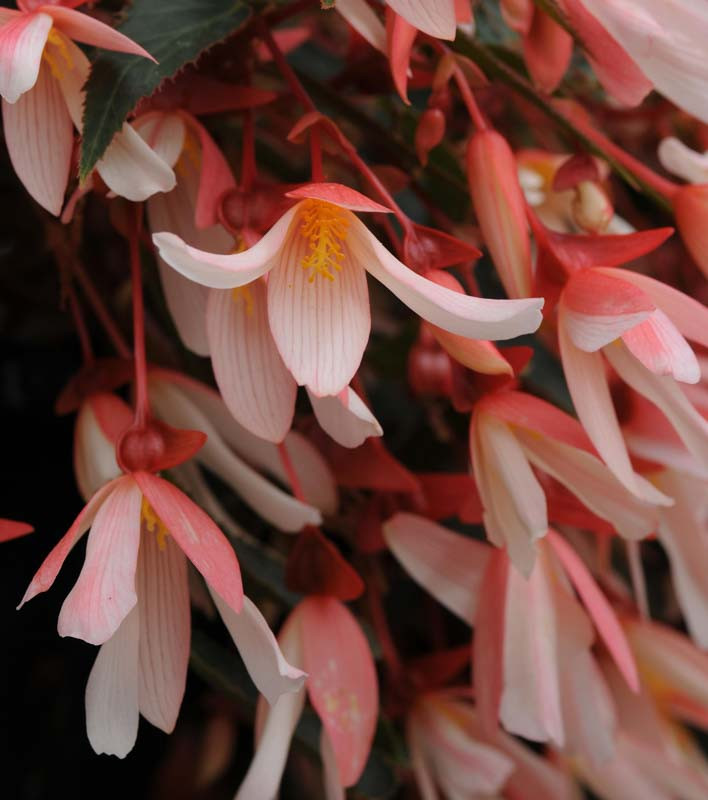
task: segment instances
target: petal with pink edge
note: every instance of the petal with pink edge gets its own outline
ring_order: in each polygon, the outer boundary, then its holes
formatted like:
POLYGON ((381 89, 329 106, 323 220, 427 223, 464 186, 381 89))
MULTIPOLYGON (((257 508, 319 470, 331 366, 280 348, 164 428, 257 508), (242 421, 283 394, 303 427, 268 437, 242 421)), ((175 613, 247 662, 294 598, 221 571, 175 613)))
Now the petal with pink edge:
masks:
POLYGON ((376 202, 359 192, 343 184, 323 182, 313 182, 305 184, 287 192, 285 196, 297 199, 313 199, 331 203, 337 206, 351 211, 368 212, 391 213, 391 209, 376 202))
POLYGON ((138 694, 138 670, 139 622, 138 609, 133 609, 125 618, 113 636, 101 646, 88 679, 86 690, 86 726, 89 742, 96 753, 112 755, 123 758, 132 750, 137 737, 139 721, 138 694))
POLYGON ((5 138, 12 165, 29 194, 45 209, 56 216, 60 215, 68 180, 74 139, 72 122, 58 84, 48 65, 42 64, 34 86, 13 104, 3 100, 2 106, 5 138))
POLYGON ((454 40, 456 31, 455 0, 387 0, 387 4, 398 14, 403 17, 412 25, 419 30, 435 37, 448 40, 454 40))
POLYGON ((358 219, 353 218, 347 242, 354 258, 413 311, 433 324, 450 332, 471 338, 492 340, 510 338, 535 331, 540 323, 543 300, 538 298, 514 300, 500 300, 472 297, 448 289, 422 277, 405 266, 382 245, 358 219))
POLYGON ((273 227, 252 247, 242 252, 228 255, 224 255, 202 251, 185 243, 181 238, 168 232, 154 233, 153 240, 161 257, 172 267, 186 277, 200 284, 214 288, 233 288, 243 286, 262 276, 274 266, 292 223, 297 213, 297 205, 283 215, 273 227))
POLYGON ((211 587, 235 612, 240 611, 243 595, 239 564, 233 549, 215 523, 195 504, 175 486, 161 478, 144 472, 138 472, 132 475, 157 516, 178 545, 211 587))
POLYGON ((335 396, 316 397, 308 388, 308 394, 314 412, 319 424, 336 442, 344 447, 353 448, 360 446, 368 437, 379 437, 383 435, 383 430, 373 414, 351 387, 347 387, 335 396))
MULTIPOLYGON (((101 427, 94 409, 94 402, 102 403, 112 410, 116 407, 121 408, 126 404, 114 395, 105 394, 92 397, 82 405, 76 418, 74 436, 74 471, 79 491, 86 502, 100 487, 122 474, 115 457, 115 444, 105 434, 101 427), (106 404, 106 398, 110 398, 106 404)), ((132 412, 130 416, 126 428, 132 421, 132 412)))
MULTIPOLYGON (((303 263, 310 252, 310 241, 302 232, 303 221, 300 217, 288 236, 268 281, 268 314, 272 334, 283 360, 298 384, 308 386, 316 396, 335 395, 347 386, 359 367, 370 333, 370 313, 365 269, 350 246, 351 236, 341 242, 343 257, 340 271, 334 271, 332 279, 306 269, 303 263)), ((343 213, 351 229, 359 222, 349 211, 343 213)))
POLYGON ((139 707, 143 717, 168 734, 174 729, 185 689, 190 643, 190 606, 186 557, 169 536, 161 543, 157 534, 144 528, 140 547, 136 577, 140 626, 139 641, 139 707))
POLYGON ((320 717, 332 743, 341 780, 344 787, 352 786, 359 779, 368 758, 378 713, 378 688, 375 668, 369 645, 356 620, 344 605, 330 597, 309 597, 302 601, 297 610, 302 631, 305 668, 309 675, 307 687, 311 702, 320 717))
POLYGON ((14 103, 26 92, 34 86, 38 78, 43 53, 53 22, 51 17, 44 13, 30 15, 22 14, 13 15, 8 21, 0 20, 0 96, 9 103, 14 103))
POLYGON ((132 127, 141 137, 169 167, 174 168, 184 149, 187 130, 184 120, 179 114, 156 111, 141 115, 131 122, 132 127))
POLYGON ((376 49, 385 54, 387 49, 386 44, 386 33, 382 22, 365 0, 337 0, 336 9, 346 20, 353 29, 376 49))
POLYGON ((214 372, 223 400, 237 421, 257 436, 272 442, 281 442, 290 429, 294 413, 297 385, 284 364, 271 333, 268 320, 266 287, 264 281, 258 280, 246 286, 231 290, 210 290, 207 308, 207 333, 214 372))
POLYGON ((195 224, 198 229, 203 229, 218 223, 217 207, 222 195, 236 185, 232 172, 226 159, 206 129, 193 117, 189 117, 189 122, 193 131, 197 134, 200 143, 201 155, 198 190, 196 199, 195 218, 195 224))
POLYGON ((212 592, 212 598, 223 621, 237 647, 252 680, 271 706, 275 705, 281 695, 296 692, 303 687, 306 677, 303 671, 289 664, 282 652, 275 637, 263 616, 253 602, 245 595, 241 612, 237 614, 222 601, 219 596, 212 592))
POLYGON ((394 85, 400 97, 406 105, 411 105, 407 94, 411 55, 413 46, 418 33, 417 29, 402 17, 395 14, 387 14, 387 36, 390 70, 394 85))
POLYGON ((63 603, 59 616, 58 631, 61 636, 72 636, 93 644, 102 644, 110 638, 137 602, 135 578, 141 527, 141 491, 133 480, 119 480, 97 512, 88 540, 83 568, 75 585, 63 603))
POLYGON ((449 610, 471 626, 477 612, 483 578, 492 550, 487 545, 455 533, 421 516, 400 511, 384 523, 382 531, 388 547, 406 570, 423 588, 449 610))

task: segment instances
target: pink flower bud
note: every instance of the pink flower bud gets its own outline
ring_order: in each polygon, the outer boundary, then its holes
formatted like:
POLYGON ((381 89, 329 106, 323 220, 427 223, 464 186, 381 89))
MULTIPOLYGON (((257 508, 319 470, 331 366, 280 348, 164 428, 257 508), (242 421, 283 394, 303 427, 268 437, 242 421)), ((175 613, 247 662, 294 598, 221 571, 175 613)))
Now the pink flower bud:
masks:
POLYGON ((684 185, 676 193, 673 199, 675 219, 684 242, 691 255, 704 274, 708 277, 708 184, 703 185, 684 185))
POLYGON ((467 152, 467 170, 471 196, 484 240, 489 250, 507 294, 513 298, 530 297, 532 284, 532 268, 530 244, 525 211, 525 200, 518 180, 516 160, 512 151, 503 136, 492 130, 482 130, 474 134, 469 141, 467 152))
POLYGON ((429 108, 420 117, 416 131, 415 138, 415 146, 416 152, 420 161, 423 166, 427 164, 429 152, 434 148, 442 141, 445 131, 445 115, 439 108, 429 108))

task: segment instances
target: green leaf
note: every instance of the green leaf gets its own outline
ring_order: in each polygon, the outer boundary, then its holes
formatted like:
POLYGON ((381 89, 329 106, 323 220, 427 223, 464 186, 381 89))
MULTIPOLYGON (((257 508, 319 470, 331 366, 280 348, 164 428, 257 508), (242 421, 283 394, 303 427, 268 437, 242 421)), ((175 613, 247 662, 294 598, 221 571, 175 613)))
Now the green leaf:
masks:
POLYGON ((171 77, 205 50, 233 34, 247 21, 251 13, 250 3, 245 0, 170 0, 135 0, 119 30, 145 48, 159 63, 154 63, 145 58, 125 54, 101 51, 94 62, 86 89, 80 169, 81 181, 87 177, 108 146, 130 112, 142 98, 151 95, 162 81, 171 77))

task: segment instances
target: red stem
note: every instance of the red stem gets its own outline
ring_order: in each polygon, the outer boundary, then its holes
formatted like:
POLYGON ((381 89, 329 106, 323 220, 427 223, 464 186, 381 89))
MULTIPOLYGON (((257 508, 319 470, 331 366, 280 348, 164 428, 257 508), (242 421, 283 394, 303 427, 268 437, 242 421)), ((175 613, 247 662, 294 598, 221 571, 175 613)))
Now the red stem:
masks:
POLYGON ((403 665, 389 628, 384 609, 378 584, 380 574, 376 564, 374 564, 374 572, 367 584, 368 588, 367 594, 369 605, 369 609, 373 626, 380 644, 383 658, 393 681, 397 682, 402 673, 403 665))
MULTIPOLYGON (((489 126, 477 103, 468 81, 463 71, 456 60, 453 60, 454 65, 452 74, 468 113, 475 127, 480 131, 487 130, 489 126)), ((437 52, 448 57, 455 58, 449 49, 436 39, 430 37, 429 40, 437 52)))
POLYGON ((67 282, 63 289, 65 297, 68 303, 73 319, 80 344, 84 363, 87 367, 95 361, 89 333, 75 290, 71 283, 67 282))
POLYGON ((253 186, 257 172, 255 153, 254 119, 252 110, 248 109, 243 116, 242 166, 241 173, 241 190, 245 193, 250 192, 253 186))
POLYGON ((136 389, 135 406, 135 423, 137 427, 145 427, 148 421, 150 411, 147 382, 147 365, 145 340, 144 300, 142 282, 142 270, 140 256, 140 236, 142 225, 142 205, 137 204, 135 208, 135 221, 129 239, 132 291, 133 319, 133 349, 135 365, 135 385, 136 389))
POLYGON ((72 266, 73 271, 81 286, 82 291, 91 306, 94 313, 103 327, 106 334, 111 341, 120 358, 131 359, 131 352, 129 347, 88 274, 81 263, 75 259, 72 266))

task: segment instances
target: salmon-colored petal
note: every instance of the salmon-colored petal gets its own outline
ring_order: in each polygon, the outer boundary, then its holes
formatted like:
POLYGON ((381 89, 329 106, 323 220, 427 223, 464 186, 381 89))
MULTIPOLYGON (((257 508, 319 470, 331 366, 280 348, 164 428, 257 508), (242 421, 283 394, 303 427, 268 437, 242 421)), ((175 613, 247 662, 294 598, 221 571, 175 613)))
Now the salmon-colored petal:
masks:
POLYGON ((0 519, 0 542, 7 542, 24 536, 34 531, 33 526, 23 522, 6 519, 0 519))
POLYGON ((196 196, 195 223, 198 230, 217 224, 218 220, 217 208, 220 200, 224 193, 235 187, 236 183, 228 163, 223 154, 207 131, 195 118, 190 116, 189 120, 190 126, 196 133, 200 142, 201 156, 198 191, 196 196))
POLYGON ((337 0, 336 9, 346 20, 353 29, 376 49, 386 55, 386 32, 383 24, 371 7, 363 0, 337 0))
POLYGON ((569 65, 573 49, 573 37, 549 15, 536 7, 530 30, 524 38, 524 59, 535 85, 544 92, 551 93, 558 87, 569 65))
POLYGON ((312 199, 324 201, 351 211, 366 212, 391 213, 391 209, 376 202, 359 192, 343 184, 327 182, 312 182, 300 186, 285 193, 286 197, 297 199, 312 199))
POLYGON ((390 70, 394 85, 401 99, 407 105, 411 105, 408 96, 408 80, 410 73, 410 63, 413 46, 419 31, 403 17, 394 13, 388 12, 386 30, 390 70))
POLYGON ((15 12, 10 18, 0 18, 0 96, 9 103, 15 103, 22 95, 34 86, 38 78, 43 53, 53 22, 51 17, 45 13, 29 14, 19 14, 15 12))
POLYGON ((60 215, 68 181, 74 140, 72 123, 59 86, 48 65, 42 64, 33 87, 12 104, 4 100, 2 104, 5 140, 13 167, 29 194, 45 209, 56 216, 60 215))
POLYGON ((210 290, 207 308, 207 333, 214 372, 223 400, 237 421, 253 433, 272 442, 281 442, 292 425, 297 388, 279 353, 269 327, 265 282, 258 280, 240 289, 228 290, 210 290))
POLYGON ((217 526, 205 513, 174 485, 159 477, 143 472, 138 472, 132 475, 157 516, 168 532, 211 587, 236 613, 241 609, 243 594, 239 565, 233 549, 217 526))
POLYGON ((140 524, 142 496, 140 490, 133 480, 118 480, 98 510, 89 536, 83 568, 75 585, 63 603, 59 616, 58 631, 61 636, 72 636, 93 644, 101 644, 111 638, 127 615, 136 604, 135 576, 141 528, 140 524))
POLYGON ((455 5, 454 0, 387 0, 387 4, 398 14, 404 18, 417 29, 437 38, 451 40, 455 39, 456 27, 455 5))
POLYGON ((127 429, 134 419, 128 406, 115 395, 108 394, 92 395, 81 407, 77 416, 74 431, 74 471, 79 491, 86 502, 101 487, 122 474, 115 455, 115 440, 111 441, 101 426, 99 416, 106 410, 113 418, 122 416, 123 409, 128 412, 128 418, 123 420, 122 430, 127 429))
POLYGON ((701 376, 700 368, 694 352, 667 316, 661 311, 657 309, 643 322, 624 333, 621 338, 628 350, 649 370, 658 375, 669 375, 676 380, 688 383, 698 383, 701 376))
POLYGON ((451 333, 435 326, 431 325, 430 329, 436 339, 452 358, 469 369, 488 375, 513 375, 513 369, 502 353, 489 341, 468 338, 451 333))
POLYGON ((369 437, 379 437, 383 435, 383 430, 372 413, 351 387, 347 387, 335 396, 316 397, 308 388, 308 394, 314 412, 319 424, 336 442, 344 447, 353 448, 360 446, 369 437))

